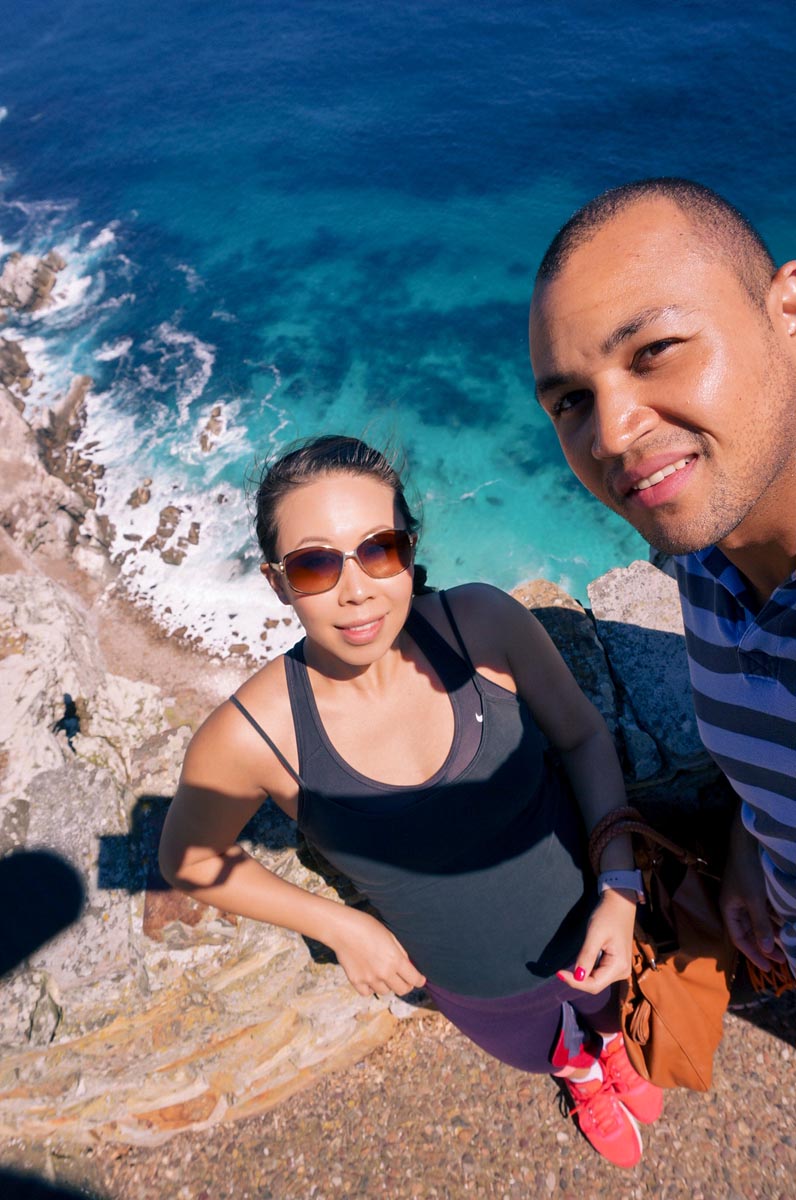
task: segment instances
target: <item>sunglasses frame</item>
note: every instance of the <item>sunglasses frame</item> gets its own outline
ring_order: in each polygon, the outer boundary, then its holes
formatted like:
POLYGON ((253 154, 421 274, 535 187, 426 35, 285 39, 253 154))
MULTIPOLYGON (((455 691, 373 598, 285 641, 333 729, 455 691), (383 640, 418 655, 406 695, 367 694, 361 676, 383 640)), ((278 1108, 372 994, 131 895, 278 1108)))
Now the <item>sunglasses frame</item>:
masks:
POLYGON ((418 539, 418 535, 403 529, 386 529, 375 532, 362 540, 353 551, 343 551, 334 546, 320 544, 302 547, 287 553, 281 561, 264 564, 260 569, 264 570, 269 567, 279 572, 293 592, 298 595, 308 596, 321 595, 334 589, 340 581, 347 560, 354 559, 365 575, 372 579, 388 579, 395 578, 412 565, 418 539), (333 551, 341 556, 338 574, 333 583, 318 591, 309 592, 294 586, 288 578, 285 565, 292 556, 314 550, 326 550, 333 551), (408 538, 410 549, 410 559, 406 566, 400 568, 391 575, 373 575, 364 565, 358 556, 362 545, 386 533, 405 534, 408 538))

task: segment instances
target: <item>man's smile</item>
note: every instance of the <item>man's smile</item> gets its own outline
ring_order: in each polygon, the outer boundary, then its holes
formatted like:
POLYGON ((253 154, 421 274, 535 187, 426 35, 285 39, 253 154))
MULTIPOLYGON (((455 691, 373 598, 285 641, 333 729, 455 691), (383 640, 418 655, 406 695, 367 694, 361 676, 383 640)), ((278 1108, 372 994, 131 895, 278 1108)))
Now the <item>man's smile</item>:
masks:
POLYGON ((608 480, 608 488, 622 505, 630 502, 649 507, 671 500, 680 491, 699 456, 694 452, 685 453, 681 450, 674 450, 647 457, 634 468, 621 470, 608 480))
POLYGON ((685 468, 696 456, 692 455, 680 459, 656 471, 652 474, 638 481, 634 486, 632 490, 639 491, 645 490, 660 483, 670 475, 685 468))

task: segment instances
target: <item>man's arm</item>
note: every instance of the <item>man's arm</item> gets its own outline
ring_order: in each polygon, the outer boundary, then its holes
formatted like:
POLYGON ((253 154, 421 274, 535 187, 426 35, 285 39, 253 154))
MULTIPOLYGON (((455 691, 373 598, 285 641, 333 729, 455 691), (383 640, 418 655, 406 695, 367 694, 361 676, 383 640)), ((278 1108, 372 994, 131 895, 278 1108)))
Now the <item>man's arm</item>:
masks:
POLYGON ((785 962, 785 956, 775 941, 776 930, 768 905, 764 875, 757 841, 744 827, 741 818, 741 806, 739 801, 731 831, 728 858, 720 896, 720 907, 731 938, 735 946, 763 971, 769 971, 773 962, 785 962))

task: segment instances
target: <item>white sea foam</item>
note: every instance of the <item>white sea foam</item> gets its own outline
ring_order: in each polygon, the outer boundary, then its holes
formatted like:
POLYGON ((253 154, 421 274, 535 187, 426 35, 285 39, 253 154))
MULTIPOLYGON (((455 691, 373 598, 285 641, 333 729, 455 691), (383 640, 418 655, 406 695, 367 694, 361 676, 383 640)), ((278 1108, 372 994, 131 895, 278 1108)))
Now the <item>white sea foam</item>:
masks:
POLYGON ((61 235, 67 214, 73 210, 73 205, 68 202, 62 202, 51 200, 27 201, 15 197, 8 200, 0 200, 0 207, 6 208, 22 215, 26 224, 20 233, 20 241, 29 253, 37 251, 42 253, 52 248, 54 239, 61 235))
POLYGON ((8 117, 9 111, 6 106, 0 106, 0 123, 8 117))
POLYGON ((49 342, 41 336, 31 336, 24 329, 5 326, 3 330, 3 336, 19 343, 31 368, 32 387, 26 394, 26 408, 48 408, 67 392, 75 372, 68 356, 54 350, 49 342))
POLYGON ((171 632, 182 629, 212 651, 226 656, 232 643, 245 643, 253 657, 263 660, 283 651, 299 637, 300 628, 263 580, 255 566, 259 557, 249 535, 250 523, 243 494, 225 483, 193 481, 184 471, 175 473, 173 461, 165 470, 158 458, 158 439, 150 430, 143 434, 132 417, 113 409, 108 393, 88 396, 83 444, 99 443, 85 453, 107 466, 106 474, 100 482, 99 510, 110 518, 115 530, 111 554, 123 557, 120 566, 122 584, 129 597, 146 606, 161 625, 171 632), (162 510, 169 504, 180 509, 178 524, 162 549, 184 551, 186 557, 176 566, 163 561, 159 548, 144 548, 144 542, 156 532, 162 510), (145 478, 151 479, 149 502, 133 508, 128 499, 145 478), (238 554, 230 558, 230 547, 240 546, 238 554), (187 540, 198 532, 198 544, 187 540))
POLYGON ((472 499, 483 489, 493 486, 502 482, 498 477, 497 479, 488 480, 478 485, 473 489, 463 493, 459 496, 459 500, 465 500, 472 499))
POLYGON ((130 337, 123 337, 112 343, 104 343, 99 349, 94 352, 93 356, 96 361, 103 362, 107 362, 114 361, 126 355, 133 345, 133 339, 130 337))
POLYGON ((114 229, 115 223, 104 228, 88 243, 88 251, 96 251, 114 243, 116 239, 114 229))
POLYGON ((189 291, 195 292, 206 286, 204 281, 195 269, 187 264, 178 264, 176 270, 182 273, 185 277, 189 291))
POLYGON ((135 293, 128 292, 114 297, 109 297, 103 300, 98 308, 111 311, 116 310, 127 304, 135 303, 137 297, 135 293))
POLYGON ((178 411, 177 424, 182 425, 188 421, 190 405, 201 397, 211 377, 215 360, 215 347, 202 341, 195 335, 180 329, 168 322, 163 322, 156 329, 154 335, 143 344, 143 351, 159 356, 160 362, 159 378, 150 368, 144 368, 148 385, 159 391, 164 391, 163 381, 170 375, 175 385, 178 411))

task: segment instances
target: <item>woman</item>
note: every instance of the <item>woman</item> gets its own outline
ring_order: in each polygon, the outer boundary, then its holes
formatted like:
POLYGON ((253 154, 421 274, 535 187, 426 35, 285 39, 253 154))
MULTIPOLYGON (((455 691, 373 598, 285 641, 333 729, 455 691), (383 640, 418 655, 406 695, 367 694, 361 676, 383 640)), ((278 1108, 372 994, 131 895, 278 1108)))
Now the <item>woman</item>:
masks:
POLYGON ((269 466, 257 495, 257 535, 265 559, 261 569, 282 601, 293 606, 307 634, 303 642, 259 671, 211 715, 192 740, 161 842, 161 869, 170 882, 211 905, 298 931, 330 946, 358 993, 400 994, 425 985, 444 1014, 486 1051, 523 1070, 554 1073, 566 1082, 581 1130, 596 1149, 616 1165, 633 1166, 642 1153, 636 1120, 653 1121, 661 1111, 661 1093, 631 1071, 619 1034, 614 983, 628 975, 638 879, 628 841, 615 840, 604 850, 597 890, 584 867, 586 834, 608 810, 625 802, 622 776, 608 729, 575 682, 541 626, 522 606, 495 588, 474 583, 439 594, 424 588, 424 569, 413 566, 417 524, 409 510, 400 479, 382 455, 355 439, 333 436, 313 440, 269 466), (239 833, 268 795, 299 824, 311 842, 370 899, 382 919, 307 892, 273 875, 235 844, 239 833))

